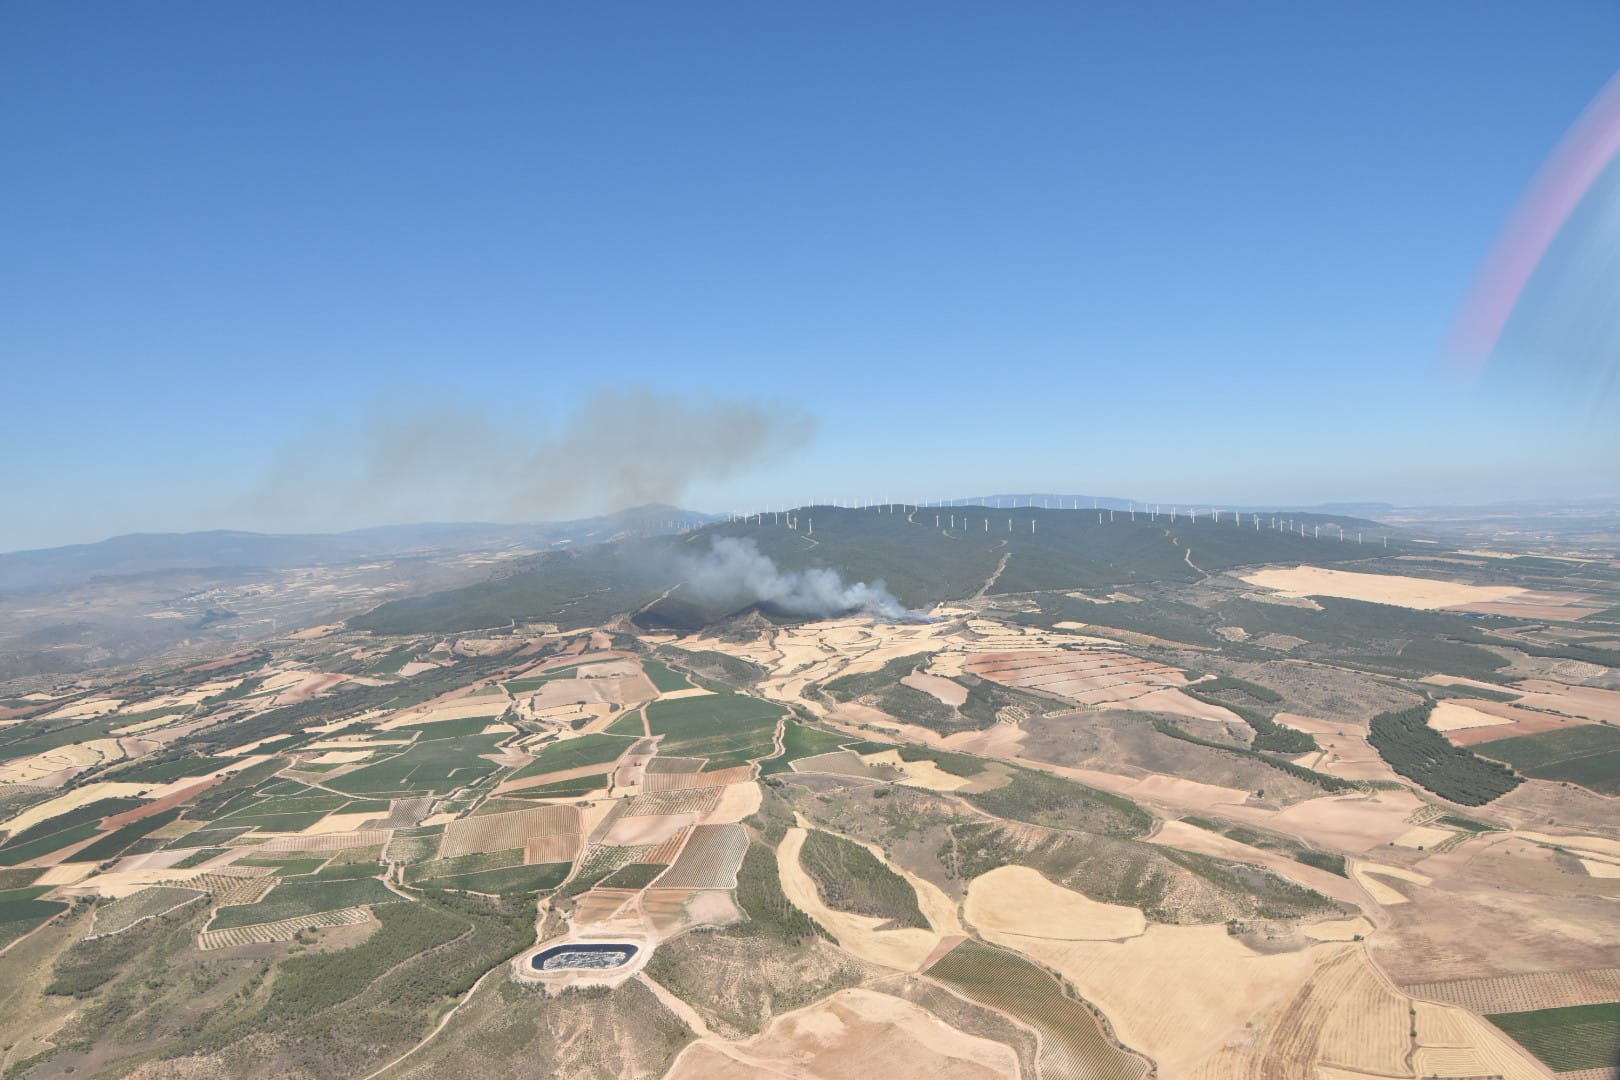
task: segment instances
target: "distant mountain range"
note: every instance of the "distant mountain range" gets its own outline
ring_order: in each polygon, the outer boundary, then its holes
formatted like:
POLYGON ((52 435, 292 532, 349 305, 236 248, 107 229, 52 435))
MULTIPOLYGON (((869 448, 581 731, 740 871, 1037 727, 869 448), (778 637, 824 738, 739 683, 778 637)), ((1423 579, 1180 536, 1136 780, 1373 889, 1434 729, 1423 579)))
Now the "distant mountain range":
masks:
POLYGON ((486 551, 542 550, 561 545, 581 545, 629 536, 658 535, 701 526, 717 519, 713 516, 663 505, 649 505, 602 516, 568 521, 527 524, 437 523, 388 526, 325 534, 271 534, 237 531, 217 531, 125 535, 94 543, 0 554, 0 594, 80 586, 98 579, 133 577, 182 571, 229 572, 282 569, 486 551))

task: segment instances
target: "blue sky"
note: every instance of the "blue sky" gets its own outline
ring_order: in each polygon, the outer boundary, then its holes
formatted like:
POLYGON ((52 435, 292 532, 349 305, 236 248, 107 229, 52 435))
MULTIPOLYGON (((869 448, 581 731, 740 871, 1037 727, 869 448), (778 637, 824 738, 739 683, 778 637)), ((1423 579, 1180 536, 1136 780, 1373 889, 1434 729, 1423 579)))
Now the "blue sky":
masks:
MULTIPOLYGON (((1128 5, 804 4, 149 5, 20 3, 0 6, 0 346, 7 406, 0 430, 0 549, 97 539, 125 531, 217 527, 304 529, 457 517, 545 517, 588 509, 625 439, 605 395, 651 393, 700 430, 713 408, 763 411, 783 432, 663 464, 670 497, 714 511, 833 494, 920 498, 987 490, 1070 490, 1176 503, 1376 499, 1406 502, 1620 494, 1617 442, 1601 425, 1567 423, 1577 406, 1558 386, 1496 377, 1462 387, 1436 371, 1436 355, 1483 256, 1535 170, 1617 66, 1620 10, 1598 3, 1128 5), (530 502, 501 496, 514 464, 557 473, 530 502), (605 457, 579 474, 582 408, 605 457), (332 479, 376 458, 416 464, 332 479)), ((634 451, 657 456, 666 438, 655 424, 634 451)))

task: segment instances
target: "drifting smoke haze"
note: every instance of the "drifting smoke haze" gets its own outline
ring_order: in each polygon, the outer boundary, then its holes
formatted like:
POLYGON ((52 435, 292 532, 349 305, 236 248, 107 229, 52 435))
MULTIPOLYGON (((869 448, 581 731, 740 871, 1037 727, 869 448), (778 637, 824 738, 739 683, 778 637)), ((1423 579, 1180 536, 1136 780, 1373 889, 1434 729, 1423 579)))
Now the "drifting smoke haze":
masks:
POLYGON ((286 448, 259 484, 216 514, 232 526, 273 530, 342 529, 389 523, 441 520, 540 521, 608 512, 650 503, 679 504, 694 485, 723 480, 773 460, 809 441, 815 425, 799 410, 744 402, 702 401, 644 390, 596 394, 559 428, 547 431, 543 419, 494 414, 465 404, 404 412, 381 410, 368 418, 326 421, 286 448))
POLYGON ((798 571, 784 571, 751 540, 723 537, 713 539, 710 551, 701 556, 682 560, 683 591, 698 600, 718 604, 764 603, 791 614, 819 617, 829 617, 859 612, 889 619, 907 618, 905 606, 887 590, 882 581, 846 583, 838 572, 821 567, 798 571))

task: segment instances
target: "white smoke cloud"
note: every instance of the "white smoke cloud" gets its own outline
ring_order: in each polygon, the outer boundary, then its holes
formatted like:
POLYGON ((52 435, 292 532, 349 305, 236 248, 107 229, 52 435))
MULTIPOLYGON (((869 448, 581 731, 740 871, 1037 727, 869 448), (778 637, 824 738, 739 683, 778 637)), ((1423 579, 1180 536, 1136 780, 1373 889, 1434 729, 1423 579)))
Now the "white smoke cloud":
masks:
POLYGON ((886 588, 882 581, 846 583, 836 571, 825 568, 813 568, 801 571, 784 571, 750 539, 722 537, 713 539, 710 550, 701 556, 683 560, 684 590, 705 601, 727 603, 764 602, 791 614, 826 617, 858 612, 891 619, 907 618, 906 608, 886 588))

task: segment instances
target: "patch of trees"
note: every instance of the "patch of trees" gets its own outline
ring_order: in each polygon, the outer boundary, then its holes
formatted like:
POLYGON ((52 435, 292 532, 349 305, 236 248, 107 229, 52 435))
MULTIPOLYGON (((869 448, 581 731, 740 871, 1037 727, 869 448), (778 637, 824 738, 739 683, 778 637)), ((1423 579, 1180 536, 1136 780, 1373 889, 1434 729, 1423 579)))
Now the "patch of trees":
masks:
POLYGON ((1507 766, 1480 757, 1465 748, 1455 746, 1427 725, 1434 703, 1428 699, 1410 709, 1380 713, 1370 723, 1369 742, 1395 771, 1444 799, 1463 805, 1476 806, 1485 804, 1514 789, 1522 780, 1507 766))
POLYGON ((1234 746, 1200 738, 1189 733, 1161 717, 1152 717, 1152 723, 1156 730, 1165 735, 1213 749, 1251 758, 1331 792, 1359 789, 1360 784, 1318 772, 1256 750, 1234 746))

